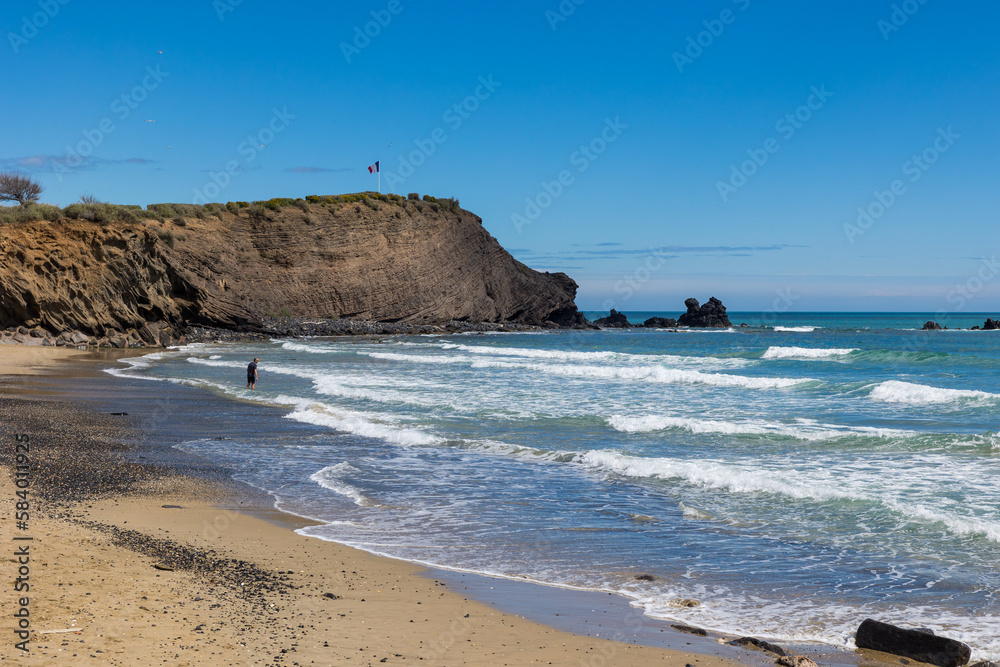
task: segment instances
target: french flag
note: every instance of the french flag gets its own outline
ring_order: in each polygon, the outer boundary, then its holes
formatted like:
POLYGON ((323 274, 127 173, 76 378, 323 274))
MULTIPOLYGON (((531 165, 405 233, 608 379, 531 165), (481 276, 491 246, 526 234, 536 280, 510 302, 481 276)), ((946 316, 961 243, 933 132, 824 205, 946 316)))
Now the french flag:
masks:
POLYGON ((376 161, 374 164, 368 167, 368 170, 370 174, 379 173, 380 170, 379 165, 380 165, 380 161, 376 161))

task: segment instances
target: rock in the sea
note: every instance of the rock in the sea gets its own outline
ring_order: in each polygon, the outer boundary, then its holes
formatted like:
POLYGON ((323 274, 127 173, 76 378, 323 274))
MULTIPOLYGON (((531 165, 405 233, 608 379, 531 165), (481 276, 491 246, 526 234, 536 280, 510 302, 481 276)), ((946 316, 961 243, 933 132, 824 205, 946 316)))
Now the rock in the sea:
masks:
POLYGON ((928 321, 923 325, 922 330, 942 330, 942 326, 933 321, 928 321))
POLYGON ((804 656, 790 655, 779 657, 775 663, 784 667, 818 667, 816 662, 804 656))
POLYGON ((996 330, 1000 329, 1000 321, 992 319, 993 318, 988 318, 982 328, 982 330, 996 330))
POLYGON ((787 652, 779 646, 753 637, 743 637, 727 642, 730 645, 737 646, 741 646, 749 648, 754 648, 781 656, 788 656, 787 652))
POLYGON ((857 631, 854 643, 860 648, 870 649, 901 656, 942 667, 959 667, 968 663, 971 654, 970 647, 958 641, 917 630, 910 630, 866 618, 857 631))
POLYGON ((701 628, 696 627, 687 625, 679 624, 671 624, 672 628, 681 632, 698 636, 707 636, 707 631, 701 628))
POLYGON ((697 299, 689 298, 685 302, 688 311, 678 319, 678 325, 683 326, 702 328, 728 328, 732 326, 728 318, 725 306, 716 297, 711 297, 708 302, 699 306, 697 299))
POLYGON ((677 320, 672 318, 652 317, 643 322, 643 326, 649 328, 672 328, 678 326, 677 320))
POLYGON ((632 326, 628 321, 625 315, 611 308, 609 316, 600 318, 594 321, 594 324, 600 327, 613 328, 628 328, 632 326))

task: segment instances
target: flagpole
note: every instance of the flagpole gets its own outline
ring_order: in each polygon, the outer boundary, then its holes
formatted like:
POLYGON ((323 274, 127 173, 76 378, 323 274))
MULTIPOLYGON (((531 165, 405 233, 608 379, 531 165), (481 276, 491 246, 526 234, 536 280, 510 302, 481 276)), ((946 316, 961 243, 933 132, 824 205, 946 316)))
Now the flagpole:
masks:
POLYGON ((380 163, 378 173, 379 174, 378 179, 378 192, 380 195, 380 163))

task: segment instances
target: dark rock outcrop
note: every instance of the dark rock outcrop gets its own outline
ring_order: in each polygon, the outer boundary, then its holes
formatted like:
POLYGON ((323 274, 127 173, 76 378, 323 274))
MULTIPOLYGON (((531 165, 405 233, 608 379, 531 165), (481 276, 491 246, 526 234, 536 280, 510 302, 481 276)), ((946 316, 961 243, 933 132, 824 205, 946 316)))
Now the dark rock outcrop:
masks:
POLYGON ((942 330, 942 326, 933 321, 928 321, 923 325, 922 330, 942 330))
POLYGON ((446 208, 420 202, 367 200, 367 204, 339 203, 288 206, 276 211, 260 206, 165 222, 101 223, 69 219, 0 225, 0 328, 25 327, 22 335, 32 337, 31 328, 55 335, 76 330, 93 342, 158 345, 178 339, 192 324, 245 332, 262 331, 264 317, 279 315, 424 325, 459 321, 554 326, 590 326, 574 305, 577 284, 565 273, 539 273, 512 258, 482 226, 480 217, 457 207, 446 208))
POLYGON ((858 648, 869 649, 901 656, 942 667, 959 667, 968 663, 971 654, 970 647, 958 641, 934 635, 924 631, 906 629, 866 618, 857 631, 855 641, 858 648))
POLYGON ((730 645, 756 649, 768 652, 780 656, 785 656, 789 654, 780 646, 752 637, 742 637, 737 639, 726 642, 730 645))
POLYGON ((690 298, 685 301, 687 312, 680 316, 677 322, 680 326, 703 328, 728 328, 732 326, 728 318, 725 306, 716 297, 711 297, 708 302, 699 306, 699 302, 695 298, 690 298))
POLYGON ((654 316, 644 321, 643 326, 649 328, 673 328, 679 325, 676 319, 659 317, 654 316))
POLYGON ((633 325, 629 323, 627 317, 614 309, 611 309, 609 315, 598 319, 594 321, 594 324, 599 327, 612 328, 631 328, 633 325))
POLYGON ((704 637, 708 635, 707 631, 701 628, 682 624, 671 624, 671 628, 685 633, 704 637))
POLYGON ((987 318, 981 330, 996 330, 1000 329, 1000 321, 991 318, 987 318))

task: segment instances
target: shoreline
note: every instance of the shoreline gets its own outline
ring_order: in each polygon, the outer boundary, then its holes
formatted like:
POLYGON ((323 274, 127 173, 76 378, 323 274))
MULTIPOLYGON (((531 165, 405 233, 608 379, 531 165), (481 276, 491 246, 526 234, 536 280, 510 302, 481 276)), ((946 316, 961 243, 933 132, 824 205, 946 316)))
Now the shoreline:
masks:
MULTIPOLYGON (((273 507, 273 497, 227 477, 229 472, 217 470, 171 447, 168 452, 146 445, 139 448, 148 464, 163 468, 153 489, 144 489, 113 501, 99 500, 80 512, 80 518, 114 530, 140 525, 148 535, 163 531, 191 546, 217 546, 205 537, 205 530, 221 532, 212 521, 222 521, 228 534, 232 524, 254 526, 248 529, 270 549, 276 544, 292 543, 315 558, 329 558, 331 551, 365 563, 366 569, 391 563, 397 580, 419 579, 433 591, 460 590, 476 603, 463 598, 462 603, 478 605, 500 619, 476 632, 487 632, 506 649, 519 640, 506 636, 518 621, 518 638, 524 638, 524 623, 530 623, 529 636, 550 642, 552 633, 560 635, 559 659, 579 660, 581 652, 594 658, 615 656, 615 664, 639 664, 654 660, 672 664, 740 664, 772 664, 776 656, 721 644, 727 638, 714 632, 703 638, 672 630, 670 622, 646 617, 624 597, 604 592, 576 590, 452 570, 440 570, 365 552, 337 543, 287 533, 310 524, 309 520, 273 507), (160 511, 180 495, 188 521, 179 520, 180 513, 160 511), (641 657, 624 653, 623 645, 646 649, 641 657), (192 521, 202 526, 202 535, 192 528, 192 521)), ((196 403, 201 392, 218 402, 235 403, 259 413, 263 406, 233 402, 198 389, 163 383, 114 377, 97 369, 118 357, 150 353, 146 350, 76 354, 76 363, 65 358, 38 370, 51 376, 18 379, 14 394, 42 396, 42 402, 68 399, 90 410, 115 413, 124 400, 136 406, 131 416, 150 420, 140 412, 158 409, 129 386, 158 388, 196 403), (110 395, 94 394, 95 385, 111 390, 110 395)), ((826 664, 858 665, 862 654, 831 646, 785 644, 787 648, 826 664)), ((478 653, 459 652, 457 661, 448 648, 448 664, 494 664, 478 653)), ((252 545, 225 542, 224 552, 257 563, 252 545)), ((207 432, 195 415, 187 435, 207 432)), ((11 395, 10 377, 0 392, 11 395)), ((552 649, 539 646, 540 660, 552 649)), ((278 416, 280 408, 266 408, 278 416)))
MULTIPOLYGON (((58 355, 40 368, 30 361, 15 361, 14 368, 43 374, 12 378, 7 360, 0 392, 10 428, 34 432, 35 451, 54 439, 61 445, 44 453, 31 491, 35 507, 30 525, 39 589, 34 595, 29 657, 1 652, 21 664, 124 664, 140 653, 151 662, 174 664, 245 664, 277 661, 281 664, 403 664, 422 660, 428 664, 693 664, 699 667, 772 663, 769 657, 676 632, 678 650, 614 642, 557 630, 468 598, 420 566, 293 533, 288 525, 292 515, 261 517, 260 496, 218 477, 218 471, 174 450, 152 458, 148 447, 137 446, 144 434, 115 415, 94 408, 108 406, 108 397, 74 397, 65 388, 117 382, 97 369, 109 360, 107 355, 58 355)), ((6 498, 14 495, 9 475, 1 485, 6 498)), ((112 397, 111 401, 131 400, 141 410, 142 397, 112 397)), ((5 610, 14 604, 10 590, 2 598, 5 610)), ((197 393, 190 389, 171 387, 177 395, 197 393)))

